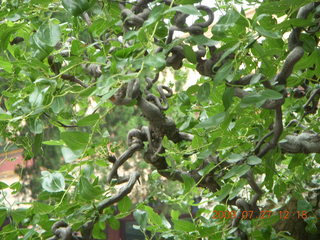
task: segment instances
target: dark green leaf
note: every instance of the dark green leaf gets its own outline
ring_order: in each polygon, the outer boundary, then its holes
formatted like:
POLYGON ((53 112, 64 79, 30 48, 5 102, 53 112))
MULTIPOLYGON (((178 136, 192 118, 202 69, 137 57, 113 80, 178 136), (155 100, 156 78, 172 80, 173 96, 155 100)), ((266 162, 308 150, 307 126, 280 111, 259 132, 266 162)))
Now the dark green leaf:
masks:
POLYGON ((245 96, 244 96, 241 101, 241 107, 247 107, 249 105, 261 106, 266 100, 266 98, 264 96, 256 94, 249 94, 245 96))
POLYGON ((89 0, 62 0, 62 4, 65 9, 73 15, 75 16, 79 16, 80 15, 90 7, 89 0))
POLYGON ((230 163, 235 163, 243 159, 243 155, 239 154, 231 153, 227 158, 227 162, 230 163))
POLYGON ((100 117, 98 113, 94 113, 94 114, 89 115, 85 117, 78 121, 77 125, 80 126, 92 126, 98 121, 99 117, 100 117))
POLYGON ((132 203, 129 197, 127 196, 125 196, 125 197, 121 199, 118 203, 118 207, 119 211, 123 213, 123 212, 127 212, 131 210, 132 206, 132 203))
POLYGON ((191 37, 189 38, 191 42, 195 42, 197 45, 214 46, 218 44, 218 42, 206 37, 203 35, 197 35, 193 36, 189 36, 191 37))
POLYGON ((197 9, 195 6, 191 5, 181 5, 183 6, 179 6, 173 7, 166 11, 164 12, 167 13, 177 11, 183 13, 191 15, 201 16, 201 14, 197 9))
POLYGON ((111 216, 108 220, 109 223, 111 228, 115 230, 118 230, 120 228, 120 224, 119 220, 118 220, 113 216, 111 216))
POLYGON ((202 84, 199 89, 197 97, 199 102, 202 103, 200 102, 208 101, 210 96, 210 89, 211 87, 209 83, 207 82, 203 84, 202 84))
POLYGON ((214 78, 214 81, 218 83, 222 82, 222 81, 227 79, 228 75, 230 75, 231 72, 233 67, 233 63, 230 61, 226 63, 220 68, 219 69, 214 78))
POLYGON ((277 39, 281 38, 281 36, 278 32, 272 31, 267 30, 265 29, 261 26, 257 26, 255 27, 256 31, 257 31, 263 36, 271 38, 277 39))
POLYGON ((174 225, 174 229, 178 231, 183 231, 181 232, 187 233, 191 232, 195 230, 195 225, 191 222, 184 220, 173 219, 172 222, 173 220, 174 225))
POLYGON ((183 50, 186 57, 189 62, 193 63, 197 63, 197 59, 196 55, 191 46, 187 45, 183 45, 183 50))
POLYGON ((238 177, 240 177, 246 173, 250 170, 250 166, 249 166, 245 164, 241 165, 237 165, 232 167, 223 178, 223 179, 227 179, 235 176, 238 177))
POLYGON ((233 101, 234 92, 234 88, 229 88, 228 86, 225 90, 223 95, 222 98, 223 103, 225 110, 228 110, 231 105, 233 101))
POLYGON ((226 184, 222 186, 221 190, 218 191, 215 195, 217 196, 214 200, 218 202, 219 202, 226 198, 230 192, 233 187, 231 184, 226 184))
POLYGON ((98 186, 94 187, 88 180, 88 179, 82 176, 80 178, 79 184, 79 188, 80 196, 85 200, 91 200, 96 198, 101 192, 97 187, 98 186))
POLYGON ((201 122, 196 126, 199 128, 211 128, 219 126, 225 119, 226 117, 226 113, 224 112, 220 113, 219 113, 213 116, 208 118, 201 122))
POLYGON ((33 210, 35 214, 41 214, 39 215, 47 214, 51 213, 54 209, 54 206, 49 205, 44 203, 38 202, 33 202, 33 209, 35 210, 33 210))
POLYGON ((284 98, 282 97, 284 96, 280 93, 276 91, 269 89, 264 90, 262 93, 261 91, 261 96, 263 96, 267 101, 267 99, 272 100, 276 100, 284 98))
POLYGON ((39 133, 41 134, 36 134, 34 138, 33 146, 32 147, 33 153, 36 157, 37 153, 38 155, 41 149, 43 136, 43 133, 39 133))
POLYGON ((194 179, 187 175, 182 175, 183 180, 184 194, 188 193, 192 188, 195 184, 195 183, 194 179))
POLYGON ((3 24, 0 24, 0 52, 2 52, 7 49, 11 35, 15 33, 17 31, 22 27, 25 25, 23 24, 15 24, 10 26, 5 23, 1 23, 3 24))
POLYGON ((299 199, 297 202, 297 210, 300 211, 305 211, 309 212, 313 210, 311 209, 313 209, 311 204, 307 201, 303 199, 299 199))
POLYGON ((23 208, 17 208, 19 209, 12 210, 11 215, 12 216, 13 220, 15 223, 19 223, 25 219, 27 214, 27 209, 23 208))
POLYGON ((89 134, 85 132, 80 132, 72 131, 74 132, 69 131, 67 132, 62 132, 61 134, 61 138, 67 145, 70 149, 75 150, 83 149, 87 146, 89 139, 89 134))
POLYGON ((231 191, 230 192, 228 199, 231 200, 235 198, 244 188, 245 185, 247 185, 247 181, 245 179, 241 178, 239 181, 238 180, 235 186, 234 185, 231 191))

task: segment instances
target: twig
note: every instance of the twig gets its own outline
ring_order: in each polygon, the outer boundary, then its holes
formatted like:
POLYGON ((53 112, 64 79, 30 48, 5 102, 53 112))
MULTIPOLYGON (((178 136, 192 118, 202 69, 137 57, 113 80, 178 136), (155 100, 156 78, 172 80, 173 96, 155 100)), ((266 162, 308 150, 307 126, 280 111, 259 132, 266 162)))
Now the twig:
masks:
POLYGON ((83 87, 86 88, 88 88, 88 85, 87 85, 77 78, 75 76, 66 74, 62 74, 61 77, 62 79, 67 80, 71 82, 77 83, 83 87))

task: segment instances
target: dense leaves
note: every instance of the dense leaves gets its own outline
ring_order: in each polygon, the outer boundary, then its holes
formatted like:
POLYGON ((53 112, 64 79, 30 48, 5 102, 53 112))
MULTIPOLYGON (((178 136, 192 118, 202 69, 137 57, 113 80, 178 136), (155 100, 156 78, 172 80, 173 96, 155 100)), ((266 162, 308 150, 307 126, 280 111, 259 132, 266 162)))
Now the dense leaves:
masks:
POLYGON ((106 224, 115 229, 121 228, 120 219, 132 213, 136 222, 135 229, 141 231, 147 239, 239 239, 246 234, 254 239, 306 239, 319 233, 319 132, 319 32, 319 3, 311 0, 241 1, 201 1, 197 0, 155 1, 119 1, 77 0, 31 1, 0 1, 0 144, 4 152, 17 147, 24 149, 24 157, 30 167, 18 170, 24 181, 10 184, 1 181, 0 224, 10 220, 1 230, 0 239, 47 239, 63 231, 81 232, 83 239, 106 239, 104 231, 106 224), (10 192, 17 197, 29 185, 37 198, 23 206, 8 201, 5 194, 10 192), (302 218, 283 223, 279 210, 299 213, 302 218), (140 176, 131 172, 140 171, 142 182, 147 185, 146 194, 136 182, 140 176), (244 212, 256 211, 258 218, 244 217, 244 212), (272 216, 262 218, 261 213, 271 210, 272 216), (290 225, 302 225, 296 232, 290 225), (59 228, 55 232, 55 224, 64 221, 59 228), (242 221, 233 214, 242 214, 242 221), (137 193, 128 196, 135 188, 137 193))

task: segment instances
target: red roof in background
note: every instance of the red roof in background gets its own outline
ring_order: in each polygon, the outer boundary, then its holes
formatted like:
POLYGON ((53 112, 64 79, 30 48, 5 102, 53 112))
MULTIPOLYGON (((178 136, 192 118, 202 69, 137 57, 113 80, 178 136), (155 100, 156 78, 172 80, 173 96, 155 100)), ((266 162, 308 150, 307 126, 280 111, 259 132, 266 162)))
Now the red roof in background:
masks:
POLYGON ((23 154, 23 149, 16 149, 18 150, 9 151, 11 152, 0 153, 0 173, 3 172, 12 171, 12 173, 15 169, 17 165, 21 165, 23 167, 27 167, 32 165, 32 161, 24 161, 23 154))

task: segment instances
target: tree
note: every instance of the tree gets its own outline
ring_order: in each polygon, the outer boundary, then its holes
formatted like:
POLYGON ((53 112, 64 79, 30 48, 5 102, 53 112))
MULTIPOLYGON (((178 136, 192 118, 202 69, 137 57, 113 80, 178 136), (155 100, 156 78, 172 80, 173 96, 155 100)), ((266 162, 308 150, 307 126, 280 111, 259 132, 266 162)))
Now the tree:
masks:
MULTIPOLYGON (((0 219, 10 218, 10 223, 2 228, 1 236, 5 239, 16 239, 20 236, 35 239, 103 239, 105 222, 116 228, 121 217, 133 212, 141 231, 149 231, 158 239, 315 239, 319 236, 319 169, 320 137, 318 105, 319 99, 319 20, 320 2, 306 0, 295 1, 281 0, 249 1, 239 9, 228 0, 215 2, 214 7, 202 5, 200 0, 143 0, 135 1, 65 0, 59 1, 19 0, 1 2, 0 50, 1 104, 0 113, 1 135, 6 142, 24 147, 26 159, 37 159, 43 156, 44 145, 61 147, 64 162, 59 170, 42 171, 42 192, 29 208, 13 208, 2 205, 0 219), (179 211, 171 210, 171 222, 143 202, 133 206, 128 196, 141 175, 134 171, 121 176, 117 170, 137 152, 141 152, 141 157, 153 171, 149 178, 160 183, 165 179, 180 182, 182 190, 167 199, 167 204, 174 203, 182 207, 194 205, 193 196, 200 196, 207 201, 215 201, 214 209, 200 208, 191 222, 179 219, 179 211), (115 155, 107 146, 110 142, 105 120, 120 104, 141 113, 140 123, 145 125, 128 131, 127 146, 122 146, 123 153, 115 155), (178 73, 191 69, 201 75, 196 84, 175 93, 166 83, 160 83, 159 77, 166 68, 178 73), (109 168, 105 181, 93 173, 98 167, 109 168), (244 7, 255 10, 252 18, 246 16, 244 7), (56 137, 47 131, 60 133, 56 137), (113 209, 115 203, 120 213, 113 209), (115 188, 122 183, 123 188, 115 188)), ((7 185, 1 182, 1 189, 10 188, 17 191, 20 184, 7 185)))

